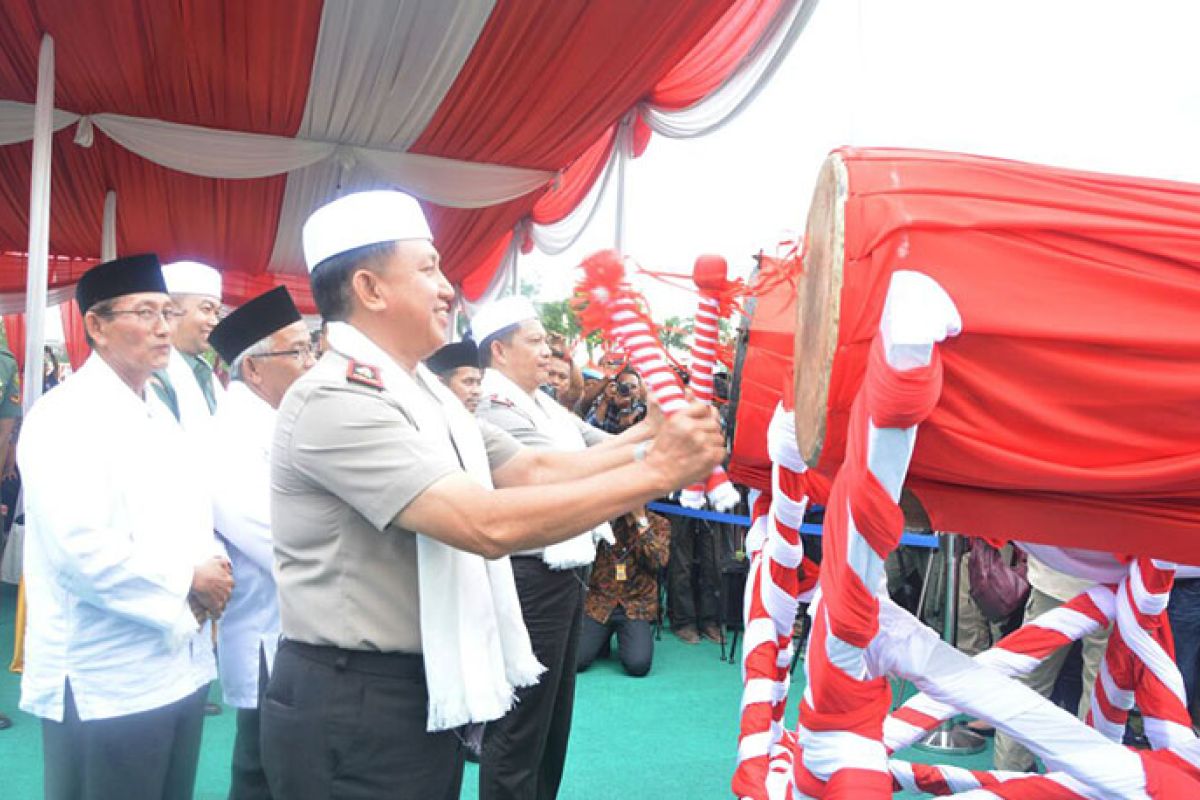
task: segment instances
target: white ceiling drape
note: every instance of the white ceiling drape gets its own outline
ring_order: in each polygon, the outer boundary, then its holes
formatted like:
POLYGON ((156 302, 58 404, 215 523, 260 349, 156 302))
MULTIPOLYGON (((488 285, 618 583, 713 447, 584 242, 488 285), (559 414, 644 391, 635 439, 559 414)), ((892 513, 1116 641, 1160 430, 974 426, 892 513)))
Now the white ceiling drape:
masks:
POLYGON ((748 52, 742 64, 728 76, 722 85, 699 102, 685 109, 667 110, 644 104, 640 107, 643 117, 654 132, 670 138, 692 138, 709 134, 728 123, 750 104, 773 76, 804 29, 816 8, 817 0, 791 0, 782 5, 757 45, 748 52))
POLYGON ((494 6, 490 0, 446 0, 436 3, 411 0, 326 0, 299 137, 317 140, 346 142, 360 146, 288 175, 269 271, 282 272, 302 262, 299 231, 308 215, 324 202, 345 192, 400 185, 420 197, 442 205, 462 207, 466 196, 487 197, 489 204, 518 197, 545 184, 553 176, 539 171, 470 165, 484 168, 450 170, 441 160, 404 153, 428 124, 468 58, 494 6), (444 191, 444 181, 457 188, 453 194, 444 191))

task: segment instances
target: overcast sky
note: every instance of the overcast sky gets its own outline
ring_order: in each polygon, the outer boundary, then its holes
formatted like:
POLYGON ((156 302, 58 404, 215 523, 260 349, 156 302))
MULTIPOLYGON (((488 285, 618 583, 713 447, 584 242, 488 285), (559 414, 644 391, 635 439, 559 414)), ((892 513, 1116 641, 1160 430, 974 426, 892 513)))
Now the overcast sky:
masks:
MULTIPOLYGON (((779 73, 751 107, 721 131, 701 139, 681 141, 655 137, 645 155, 629 165, 626 232, 627 252, 648 268, 688 272, 696 255, 709 251, 725 255, 740 274, 750 269, 752 255, 802 231, 815 176, 825 155, 838 145, 921 147, 999 156, 1084 169, 1200 182, 1200 46, 1200 3, 1193 0, 990 0, 822 0, 779 73)), ((615 207, 612 192, 579 245, 557 258, 535 253, 521 258, 521 275, 540 281, 542 299, 560 299, 571 293, 576 265, 585 255, 614 243, 615 207)), ((657 318, 694 313, 695 298, 650 282, 642 286, 657 318)))

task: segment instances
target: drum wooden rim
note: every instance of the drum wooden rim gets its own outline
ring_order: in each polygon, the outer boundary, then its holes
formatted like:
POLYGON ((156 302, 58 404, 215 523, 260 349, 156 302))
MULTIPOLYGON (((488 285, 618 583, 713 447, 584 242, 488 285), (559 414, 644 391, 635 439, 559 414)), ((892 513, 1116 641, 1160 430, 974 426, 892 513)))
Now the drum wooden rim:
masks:
POLYGON ((825 440, 830 380, 838 339, 841 294, 843 282, 845 231, 844 205, 848 192, 848 173, 841 155, 833 154, 826 159, 819 173, 807 221, 808 248, 797 290, 793 394, 797 442, 801 456, 810 467, 818 466, 825 440))

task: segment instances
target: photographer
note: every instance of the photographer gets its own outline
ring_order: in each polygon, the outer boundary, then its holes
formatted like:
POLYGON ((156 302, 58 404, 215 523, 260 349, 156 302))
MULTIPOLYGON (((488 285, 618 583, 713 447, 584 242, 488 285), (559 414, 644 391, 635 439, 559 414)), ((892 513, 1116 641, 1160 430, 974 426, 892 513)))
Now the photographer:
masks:
POLYGON ((617 653, 626 672, 633 677, 643 677, 650 671, 653 655, 653 638, 652 625, 658 613, 658 592, 657 573, 668 563, 670 526, 666 518, 653 514, 626 514, 611 523, 617 541, 613 546, 604 541, 598 546, 595 563, 589 578, 584 620, 578 648, 578 670, 583 671, 610 648, 613 634, 617 635, 617 653))
POLYGON ((586 419, 588 423, 609 433, 618 434, 645 418, 647 409, 644 400, 641 378, 631 367, 624 367, 615 377, 608 380, 586 419))

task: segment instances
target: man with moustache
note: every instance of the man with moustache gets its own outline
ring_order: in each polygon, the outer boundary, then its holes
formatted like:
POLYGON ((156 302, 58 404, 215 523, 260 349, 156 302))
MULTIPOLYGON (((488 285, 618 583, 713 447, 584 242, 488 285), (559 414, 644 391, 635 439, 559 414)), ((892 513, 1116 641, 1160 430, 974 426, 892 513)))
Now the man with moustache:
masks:
POLYGON ((76 297, 93 353, 73 378, 40 400, 28 415, 18 447, 18 462, 24 479, 26 528, 25 575, 29 610, 21 708, 43 719, 46 797, 55 800, 104 800, 112 797, 181 800, 192 797, 201 737, 204 699, 215 673, 208 618, 219 616, 232 590, 232 577, 213 535, 211 504, 190 439, 146 385, 152 373, 165 367, 171 352, 169 319, 175 312, 156 255, 139 255, 106 262, 85 273, 77 285, 76 297))
POLYGON ((270 450, 277 409, 289 387, 314 364, 311 336, 286 287, 278 287, 245 303, 218 324, 209 337, 212 347, 230 367, 231 383, 214 417, 214 443, 221 465, 214 472, 213 514, 217 532, 226 544, 236 585, 218 629, 219 670, 225 703, 237 708, 237 729, 231 767, 230 800, 257 800, 271 797, 260 755, 259 698, 272 665, 279 636, 279 615, 274 577, 270 508, 270 450))
MULTIPOLYGON (((480 800, 500 798, 555 798, 564 770, 572 716, 578 643, 583 617, 583 601, 586 585, 582 570, 594 562, 597 540, 614 541, 610 526, 605 522, 562 543, 543 548, 522 549, 513 554, 511 562, 522 611, 536 657, 548 670, 537 685, 520 689, 516 707, 501 720, 487 727, 480 764, 480 800)), ((471 322, 472 335, 480 344, 484 397, 476 416, 504 430, 528 447, 569 452, 644 442, 654 434, 650 424, 643 424, 615 438, 570 414, 540 388, 552 356, 542 324, 532 303, 526 297, 512 296, 482 307, 471 322)))
POLYGON ((220 273, 210 266, 194 261, 178 261, 162 267, 164 279, 177 311, 171 330, 172 353, 166 368, 155 373, 153 385, 160 398, 173 412, 185 430, 206 438, 211 430, 211 416, 216 410, 224 391, 210 364, 202 356, 209 348, 209 335, 220 320, 222 284, 220 273))
POLYGON ((304 227, 304 249, 318 309, 328 322, 328 353, 285 394, 272 444, 272 528, 283 637, 262 705, 262 756, 273 795, 294 800, 353 796, 359 798, 457 798, 463 770, 463 744, 478 744, 480 724, 500 718, 513 705, 515 688, 533 684, 544 670, 532 654, 506 555, 512 551, 550 546, 711 471, 725 453, 712 412, 695 403, 666 422, 649 451, 629 444, 571 454, 525 449, 507 434, 472 417, 421 362, 443 345, 454 291, 443 275, 428 224, 416 200, 400 192, 378 191, 346 195, 315 211, 304 227))

